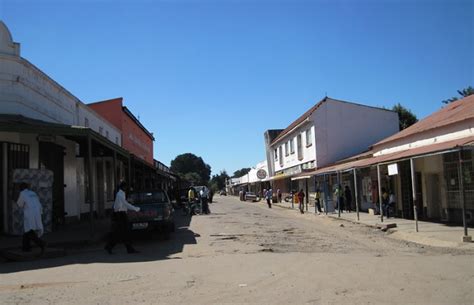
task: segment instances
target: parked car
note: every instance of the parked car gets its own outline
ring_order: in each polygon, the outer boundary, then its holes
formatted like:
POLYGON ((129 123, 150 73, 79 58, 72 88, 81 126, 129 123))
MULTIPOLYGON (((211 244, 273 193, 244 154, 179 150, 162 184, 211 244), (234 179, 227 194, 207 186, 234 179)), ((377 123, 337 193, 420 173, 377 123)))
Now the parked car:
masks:
POLYGON ((130 211, 128 213, 128 219, 131 231, 144 231, 151 232, 158 231, 162 233, 167 240, 170 236, 170 233, 174 231, 175 227, 173 215, 174 211, 173 207, 166 192, 162 190, 151 190, 153 191, 133 193, 129 197, 130 202, 140 208, 140 212, 130 211))
POLYGON ((227 196, 227 192, 225 190, 221 190, 219 193, 219 195, 223 196, 227 196))
POLYGON ((247 192, 246 191, 244 200, 246 201, 250 201, 255 202, 260 201, 260 197, 254 193, 252 192, 247 192))

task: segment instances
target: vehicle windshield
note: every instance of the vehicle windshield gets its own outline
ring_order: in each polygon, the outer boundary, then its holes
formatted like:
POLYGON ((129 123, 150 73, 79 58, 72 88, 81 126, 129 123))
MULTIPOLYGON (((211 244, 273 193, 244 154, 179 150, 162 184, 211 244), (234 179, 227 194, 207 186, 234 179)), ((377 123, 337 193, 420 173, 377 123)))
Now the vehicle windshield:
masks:
POLYGON ((165 192, 163 191, 154 191, 150 192, 136 193, 130 195, 130 201, 134 204, 141 204, 160 203, 166 203, 168 202, 168 198, 165 192))

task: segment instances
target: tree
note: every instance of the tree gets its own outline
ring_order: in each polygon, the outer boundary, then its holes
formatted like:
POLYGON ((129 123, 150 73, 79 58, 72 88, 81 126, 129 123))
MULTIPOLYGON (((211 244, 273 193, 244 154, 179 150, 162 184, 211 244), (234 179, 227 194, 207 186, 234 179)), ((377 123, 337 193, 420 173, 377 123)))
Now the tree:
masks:
POLYGON ((235 171, 232 177, 234 178, 238 178, 247 174, 251 169, 252 168, 242 168, 242 169, 235 171))
POLYGON ((226 171, 224 170, 217 175, 213 175, 210 181, 210 187, 215 191, 221 190, 225 188, 225 182, 229 177, 226 171))
MULTIPOLYGON (((474 94, 474 88, 470 86, 469 86, 466 88, 461 90, 457 90, 457 91, 460 96, 460 98, 463 98, 474 94)), ((459 99, 458 97, 452 97, 452 98, 445 100, 441 101, 445 104, 448 104, 455 101, 459 99)))
POLYGON ((398 113, 399 119, 399 129, 402 130, 416 123, 418 120, 415 114, 414 114, 408 109, 404 107, 399 103, 392 107, 392 110, 398 113))
POLYGON ((210 179, 211 167, 203 161, 203 159, 191 153, 186 153, 184 154, 178 155, 175 159, 171 161, 171 165, 170 167, 171 171, 177 173, 183 178, 194 184, 202 185, 206 185, 210 179), (189 178, 185 178, 188 173, 189 175, 187 177, 189 178), (191 175, 192 173, 197 175, 191 175))

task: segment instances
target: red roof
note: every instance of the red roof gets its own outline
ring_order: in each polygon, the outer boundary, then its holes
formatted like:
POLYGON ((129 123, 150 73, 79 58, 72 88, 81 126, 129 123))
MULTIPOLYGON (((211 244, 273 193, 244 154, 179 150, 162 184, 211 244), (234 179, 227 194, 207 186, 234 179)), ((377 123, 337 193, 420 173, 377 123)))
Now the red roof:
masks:
POLYGON ((474 95, 469 96, 449 104, 445 107, 422 120, 392 136, 388 137, 377 143, 373 146, 384 144, 416 134, 456 123, 470 119, 474 119, 474 95))
POLYGON ((356 168, 362 168, 373 165, 383 163, 394 162, 413 157, 418 157, 434 153, 440 153, 470 145, 474 145, 474 136, 472 136, 463 138, 445 142, 428 145, 406 150, 401 151, 389 154, 376 156, 368 158, 364 158, 357 160, 344 163, 340 163, 325 167, 309 172, 299 174, 298 176, 309 175, 315 175, 334 172, 344 171, 356 168))

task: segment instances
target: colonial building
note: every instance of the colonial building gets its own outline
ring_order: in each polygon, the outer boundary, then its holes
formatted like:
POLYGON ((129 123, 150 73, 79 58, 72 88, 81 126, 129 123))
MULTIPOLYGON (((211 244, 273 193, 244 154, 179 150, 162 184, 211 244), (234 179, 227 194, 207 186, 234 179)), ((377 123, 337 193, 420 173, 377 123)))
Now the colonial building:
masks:
POLYGON ((293 184, 291 178, 303 172, 323 167, 336 161, 364 151, 373 143, 397 132, 399 127, 397 113, 389 110, 343 101, 325 97, 282 131, 278 130, 266 131, 265 136, 266 150, 269 173, 273 182, 273 188, 287 192, 298 189, 307 189, 307 185, 297 182, 293 184))
POLYGON ((380 213, 383 189, 395 195, 394 216, 410 219, 416 219, 465 225, 464 240, 471 240, 467 233, 467 226, 474 224, 474 96, 470 96, 447 105, 424 119, 400 132, 379 141, 372 145, 369 151, 312 171, 294 177, 304 179, 314 179, 324 193, 325 206, 334 206, 331 194, 337 184, 348 186, 353 192, 352 210, 366 211, 370 209, 380 213))
POLYGON ((77 219, 85 215, 101 214, 112 200, 115 182, 126 172, 120 162, 129 158, 128 153, 121 148, 122 138, 120 129, 105 120, 71 93, 31 63, 20 56, 20 45, 14 42, 10 33, 4 23, 0 22, 0 147, 1 173, 0 194, 2 231, 15 233, 17 229, 15 221, 16 206, 12 203, 17 195, 18 183, 25 179, 32 184, 35 174, 25 178, 28 172, 35 173, 43 172, 52 174, 51 197, 51 217, 53 226, 63 223, 68 219, 77 219), (18 169, 23 169, 21 179, 18 175, 18 169))

